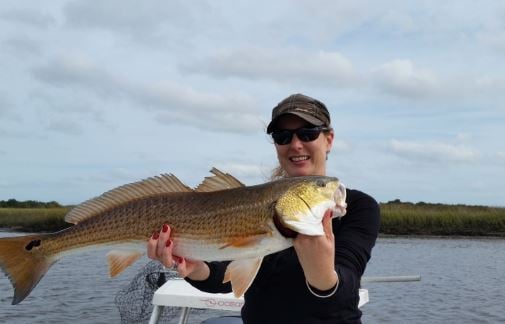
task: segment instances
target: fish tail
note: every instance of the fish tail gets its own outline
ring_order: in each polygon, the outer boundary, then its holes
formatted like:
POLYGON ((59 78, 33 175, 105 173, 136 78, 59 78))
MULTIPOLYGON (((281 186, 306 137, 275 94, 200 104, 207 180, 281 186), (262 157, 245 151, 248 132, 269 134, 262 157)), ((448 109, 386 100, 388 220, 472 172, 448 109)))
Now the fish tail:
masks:
POLYGON ((26 236, 4 238, 0 238, 0 267, 10 280, 14 290, 14 294, 12 302, 13 305, 17 304, 24 300, 38 283, 48 270, 57 260, 55 257, 46 256, 45 253, 41 253, 41 245, 46 235, 32 235, 26 236))

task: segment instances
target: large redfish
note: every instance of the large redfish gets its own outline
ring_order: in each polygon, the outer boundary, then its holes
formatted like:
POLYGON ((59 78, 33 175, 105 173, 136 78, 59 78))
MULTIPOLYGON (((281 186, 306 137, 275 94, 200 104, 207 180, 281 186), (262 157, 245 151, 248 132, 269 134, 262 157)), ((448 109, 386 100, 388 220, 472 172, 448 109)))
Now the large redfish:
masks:
POLYGON ((14 288, 13 305, 21 302, 33 289, 52 265, 63 256, 76 253, 80 250, 101 247, 122 248, 108 253, 110 275, 115 276, 138 259, 146 251, 146 243, 150 236, 165 223, 171 225, 171 236, 174 243, 174 254, 188 259, 211 261, 235 260, 228 265, 225 282, 230 279, 235 295, 240 296, 245 292, 255 277, 264 256, 292 246, 292 238, 298 233, 310 235, 324 235, 321 220, 326 209, 334 209, 334 216, 343 216, 345 212, 345 188, 337 178, 318 176, 288 178, 253 186, 245 186, 232 176, 213 169, 213 176, 208 177, 195 189, 189 188, 173 175, 162 175, 119 187, 78 205, 65 216, 66 221, 75 225, 67 229, 54 233, 0 239, 0 266, 9 278, 14 288))

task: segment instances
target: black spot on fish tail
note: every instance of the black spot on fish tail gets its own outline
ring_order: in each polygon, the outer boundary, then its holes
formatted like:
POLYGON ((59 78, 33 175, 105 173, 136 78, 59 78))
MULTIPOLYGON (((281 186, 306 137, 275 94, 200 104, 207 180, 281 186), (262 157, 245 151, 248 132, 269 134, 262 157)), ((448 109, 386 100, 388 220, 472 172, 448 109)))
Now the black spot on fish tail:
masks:
POLYGON ((25 250, 30 251, 35 247, 36 247, 40 246, 41 242, 41 240, 37 239, 38 240, 33 240, 28 243, 25 247, 25 250))

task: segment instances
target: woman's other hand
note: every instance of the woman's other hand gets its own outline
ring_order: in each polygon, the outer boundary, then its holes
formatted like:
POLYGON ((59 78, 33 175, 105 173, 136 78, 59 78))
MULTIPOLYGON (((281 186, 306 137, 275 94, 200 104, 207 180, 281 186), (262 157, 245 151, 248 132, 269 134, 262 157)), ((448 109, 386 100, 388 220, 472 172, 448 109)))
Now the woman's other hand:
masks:
POLYGON ((203 261, 191 260, 178 256, 173 255, 173 251, 174 243, 170 237, 171 231, 170 227, 166 224, 164 224, 159 232, 154 232, 147 244, 147 256, 151 259, 160 261, 165 267, 172 268, 178 272, 181 277, 188 277, 193 280, 204 280, 208 278, 209 274, 209 268, 203 261))

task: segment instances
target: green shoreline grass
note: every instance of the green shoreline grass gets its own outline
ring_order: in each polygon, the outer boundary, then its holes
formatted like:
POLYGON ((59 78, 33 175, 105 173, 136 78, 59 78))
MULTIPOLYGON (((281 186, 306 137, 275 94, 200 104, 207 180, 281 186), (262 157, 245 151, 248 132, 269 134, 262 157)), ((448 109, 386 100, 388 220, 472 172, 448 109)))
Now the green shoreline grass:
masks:
POLYGON ((64 219, 65 214, 71 209, 63 206, 56 208, 0 208, 0 228, 23 232, 54 232, 65 228, 71 226, 71 224, 65 222, 64 219))
MULTIPOLYGON (((410 235, 463 236, 492 236, 505 237, 505 208, 478 206, 431 204, 421 203, 416 204, 399 202, 381 203, 381 226, 380 233, 386 235, 410 235)), ((0 208, 0 228, 16 231, 31 232, 54 232, 72 226, 63 220, 65 214, 69 211, 71 207, 62 207, 60 208, 0 208)))
POLYGON ((418 204, 396 202, 391 203, 381 204, 381 234, 404 235, 426 235, 449 236, 496 236, 505 237, 505 208, 478 206, 452 205, 417 203, 418 204))

